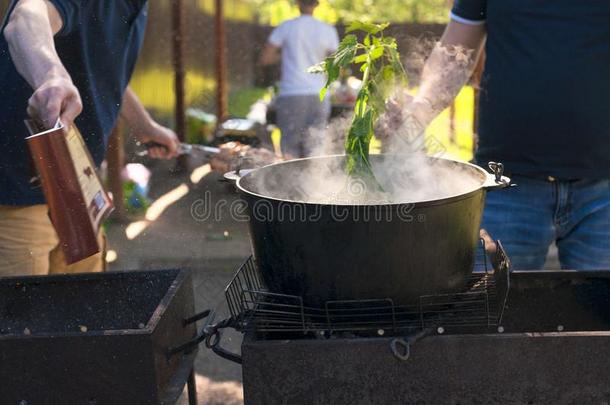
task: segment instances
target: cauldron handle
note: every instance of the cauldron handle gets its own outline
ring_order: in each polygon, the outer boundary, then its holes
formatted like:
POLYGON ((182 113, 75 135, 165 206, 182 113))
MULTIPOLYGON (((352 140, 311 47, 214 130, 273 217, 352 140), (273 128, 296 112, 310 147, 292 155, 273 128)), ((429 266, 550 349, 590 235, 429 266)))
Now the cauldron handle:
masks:
POLYGON ((214 324, 212 324, 215 316, 214 312, 210 310, 205 310, 198 314, 184 320, 182 324, 186 325, 202 319, 207 318, 205 323, 200 332, 192 339, 180 345, 169 348, 167 352, 168 359, 177 354, 182 353, 187 353, 191 351, 201 343, 205 342, 206 347, 212 349, 213 352, 219 356, 236 363, 241 364, 242 362, 241 356, 230 352, 219 345, 221 338, 221 329, 234 325, 233 318, 229 318, 214 324))
POLYGON ((236 184, 239 179, 245 175, 251 172, 256 169, 243 169, 237 168, 236 170, 228 172, 223 175, 224 180, 230 182, 234 184, 236 184))
POLYGON ((222 337, 222 333, 220 328, 216 328, 212 334, 206 339, 206 347, 212 349, 213 352, 220 357, 233 362, 241 365, 243 361, 241 356, 235 353, 233 353, 225 349, 220 346, 220 342, 222 337))
POLYGON ((514 186, 516 185, 511 183, 511 179, 503 175, 504 173, 504 166, 502 163, 494 162, 489 162, 488 166, 492 173, 493 174, 487 174, 487 178, 482 187, 488 191, 510 187, 514 186))

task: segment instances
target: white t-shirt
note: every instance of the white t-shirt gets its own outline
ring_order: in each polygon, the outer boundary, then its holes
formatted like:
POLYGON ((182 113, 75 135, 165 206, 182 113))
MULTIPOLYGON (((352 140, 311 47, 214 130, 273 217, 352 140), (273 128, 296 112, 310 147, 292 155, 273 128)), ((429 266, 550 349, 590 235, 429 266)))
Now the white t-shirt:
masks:
POLYGON ((280 95, 317 95, 326 82, 326 76, 322 74, 315 74, 307 73, 307 68, 324 60, 328 55, 337 50, 339 42, 337 31, 334 27, 318 20, 309 15, 303 15, 297 18, 284 22, 271 33, 268 42, 273 45, 282 49, 282 56, 280 90, 280 95))

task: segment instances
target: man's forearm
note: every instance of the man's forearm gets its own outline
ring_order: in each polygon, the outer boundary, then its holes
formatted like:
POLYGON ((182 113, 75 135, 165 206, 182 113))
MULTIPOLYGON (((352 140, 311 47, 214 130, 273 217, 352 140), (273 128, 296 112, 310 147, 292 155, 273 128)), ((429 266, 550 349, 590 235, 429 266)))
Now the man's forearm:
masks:
POLYGON ((144 107, 135 93, 128 87, 124 94, 120 114, 121 117, 135 134, 139 134, 148 131, 154 122, 149 114, 144 107))
POLYGON ((16 6, 4 31, 4 35, 7 41, 12 60, 17 70, 34 89, 38 88, 46 81, 53 77, 60 77, 70 80, 69 75, 62 63, 55 49, 53 37, 61 28, 62 24, 61 19, 53 6, 43 0, 21 0, 16 6))
POLYGON ((414 112, 417 119, 425 126, 437 115, 447 107, 448 107, 471 76, 485 36, 485 26, 468 26, 452 21, 448 26, 440 42, 436 44, 423 69, 419 90, 415 99, 414 112))
POLYGON ((280 48, 273 45, 268 42, 263 49, 260 56, 258 63, 262 66, 268 66, 276 64, 280 61, 280 48))
POLYGON ((179 140, 173 131, 157 123, 146 110, 134 92, 128 87, 125 91, 121 108, 120 115, 126 122, 136 140, 143 143, 149 144, 148 155, 154 158, 163 158, 167 159, 172 158, 178 155, 179 140), (156 146, 151 144, 159 144, 156 146))

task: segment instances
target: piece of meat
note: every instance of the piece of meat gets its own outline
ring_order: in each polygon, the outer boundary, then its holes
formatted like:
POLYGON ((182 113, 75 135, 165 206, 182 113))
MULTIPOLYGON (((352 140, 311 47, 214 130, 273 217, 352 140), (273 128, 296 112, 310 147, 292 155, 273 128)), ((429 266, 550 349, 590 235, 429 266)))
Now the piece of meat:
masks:
POLYGON ((267 165, 279 160, 279 158, 270 150, 263 148, 256 148, 236 142, 229 142, 219 146, 221 152, 211 158, 210 164, 213 170, 221 173, 225 173, 240 168, 255 168, 267 165))

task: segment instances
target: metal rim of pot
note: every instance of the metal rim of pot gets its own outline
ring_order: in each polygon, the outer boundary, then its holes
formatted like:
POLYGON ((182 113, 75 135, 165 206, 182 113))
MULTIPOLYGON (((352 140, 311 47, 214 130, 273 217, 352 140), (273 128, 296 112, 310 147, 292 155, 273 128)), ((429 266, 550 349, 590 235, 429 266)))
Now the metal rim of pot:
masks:
MULTIPOLYGON (((430 159, 435 159, 449 162, 464 167, 468 167, 477 172, 481 175, 481 182, 478 187, 463 193, 439 199, 397 202, 366 205, 344 204, 343 206, 375 208, 380 209, 394 208, 406 204, 413 204, 419 207, 431 206, 453 202, 468 198, 482 189, 489 191, 501 189, 513 186, 510 178, 504 176, 504 167, 502 163, 493 162, 489 162, 488 166, 491 171, 491 174, 479 166, 468 162, 463 162, 452 159, 441 157, 430 157, 430 159)), ((295 159, 287 161, 278 162, 255 169, 245 169, 233 171, 224 174, 225 179, 235 183, 237 189, 241 192, 252 196, 278 202, 308 205, 342 205, 340 204, 324 204, 315 202, 299 201, 284 199, 258 193, 247 189, 241 182, 256 174, 259 170, 280 167, 283 165, 293 165, 301 161, 312 162, 310 161, 334 158, 341 158, 346 155, 327 155, 305 158, 295 159)))

